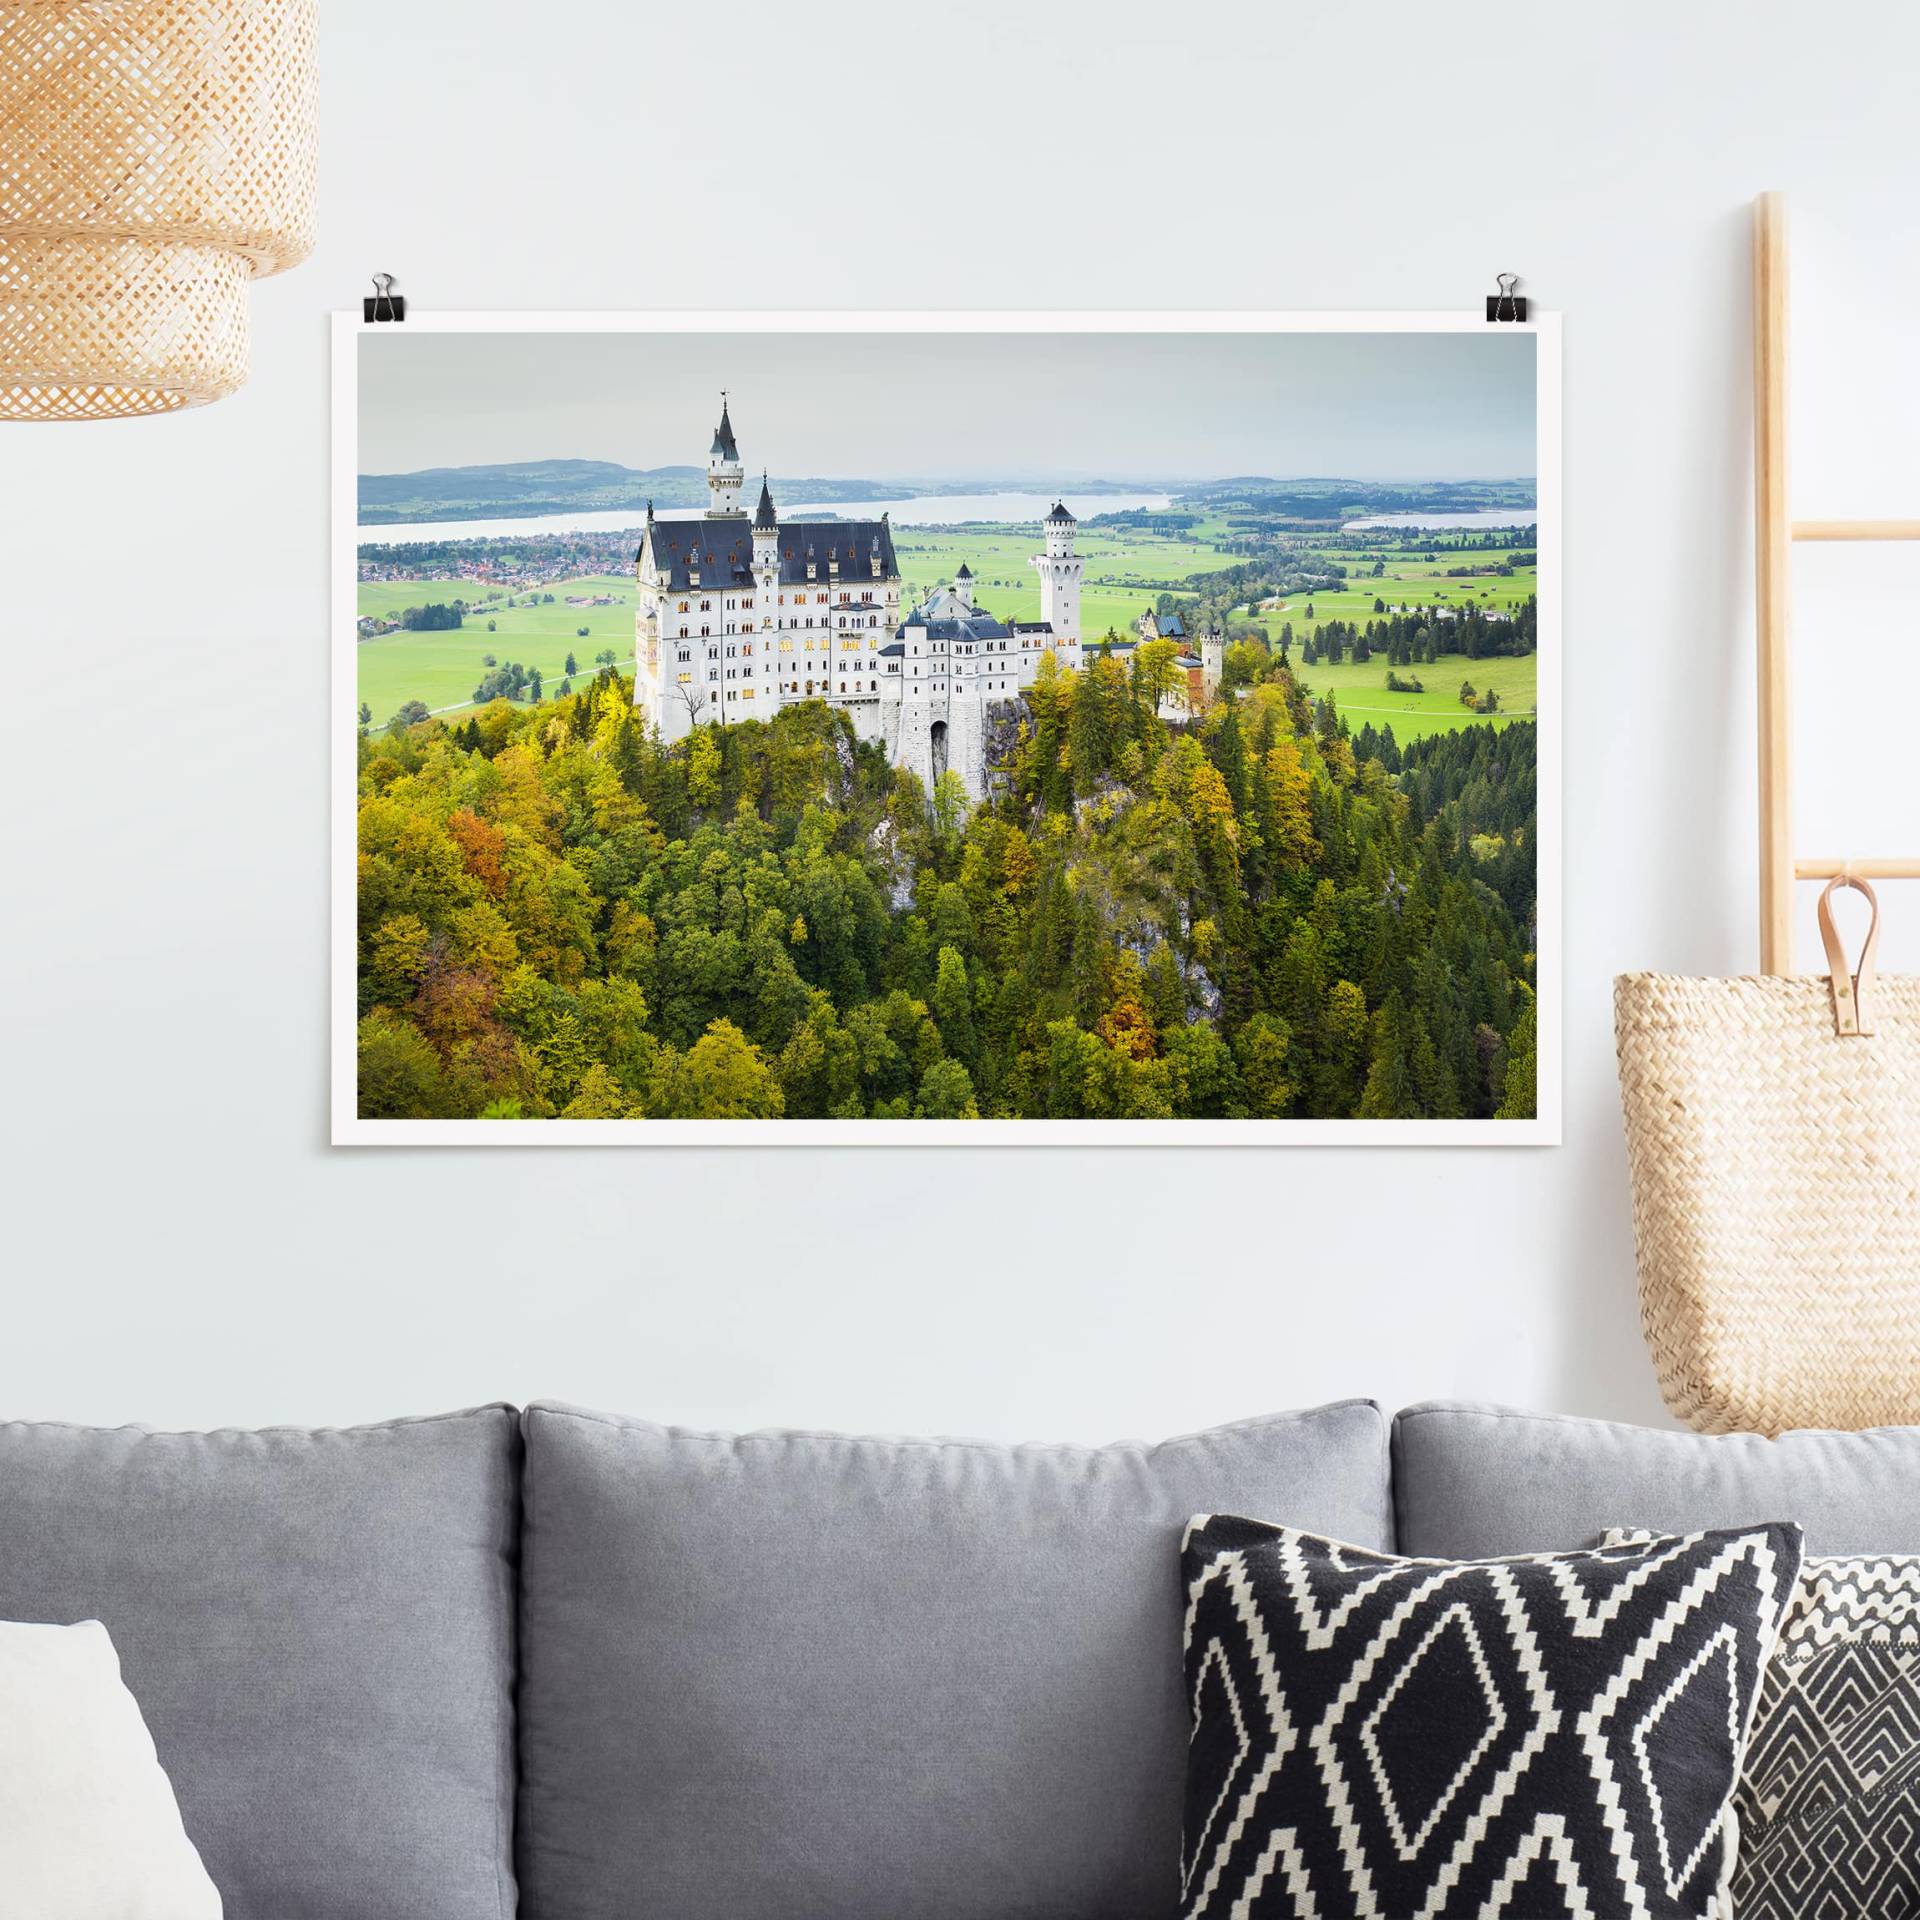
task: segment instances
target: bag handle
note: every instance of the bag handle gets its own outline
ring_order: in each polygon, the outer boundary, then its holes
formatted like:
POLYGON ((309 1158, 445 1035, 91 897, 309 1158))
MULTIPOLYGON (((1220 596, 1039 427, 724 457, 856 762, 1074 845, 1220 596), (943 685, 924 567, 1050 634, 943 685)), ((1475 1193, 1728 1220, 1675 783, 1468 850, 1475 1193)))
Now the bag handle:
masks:
POLYGON ((1836 1030, 1840 1037, 1866 1036, 1875 1033, 1872 989, 1879 929, 1879 904, 1873 888, 1865 879, 1844 871, 1830 880, 1818 899, 1818 925, 1828 961, 1836 1030), (1835 890, 1848 887, 1864 895, 1873 911, 1857 970, 1850 974, 1844 947, 1834 921, 1830 903, 1835 890))

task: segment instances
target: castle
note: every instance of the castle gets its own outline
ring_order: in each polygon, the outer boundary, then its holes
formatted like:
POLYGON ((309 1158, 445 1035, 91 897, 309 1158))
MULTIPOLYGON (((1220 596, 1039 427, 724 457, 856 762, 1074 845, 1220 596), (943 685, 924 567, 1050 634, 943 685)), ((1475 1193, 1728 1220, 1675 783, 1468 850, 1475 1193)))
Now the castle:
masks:
POLYGON ((696 725, 771 717, 784 704, 817 698, 847 710, 860 737, 884 743, 893 762, 915 772, 930 791, 939 774, 953 769, 976 801, 986 795, 986 728, 991 707, 1018 698, 1049 650, 1063 668, 1080 665, 1079 599, 1083 562, 1074 550, 1076 521, 1058 502, 1044 522, 1044 549, 1032 560, 1040 578, 1041 620, 1003 623, 974 604, 972 572, 963 564, 951 588, 937 590, 901 619, 901 581, 889 519, 801 521, 780 518, 765 478, 751 519, 741 505, 743 469, 725 395, 708 462, 709 505, 701 517, 669 520, 649 512, 634 567, 637 586, 635 705, 667 740, 685 738, 696 725))

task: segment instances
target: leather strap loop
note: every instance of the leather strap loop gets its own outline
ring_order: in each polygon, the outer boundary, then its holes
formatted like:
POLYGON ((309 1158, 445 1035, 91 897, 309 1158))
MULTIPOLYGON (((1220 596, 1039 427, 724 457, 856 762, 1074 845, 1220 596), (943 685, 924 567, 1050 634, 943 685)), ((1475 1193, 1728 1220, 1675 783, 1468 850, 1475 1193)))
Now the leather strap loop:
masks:
POLYGON ((1844 871, 1830 880, 1818 899, 1819 928, 1828 963, 1837 1035, 1844 1037, 1866 1036, 1875 1033, 1872 988, 1879 930, 1879 904, 1872 886, 1864 879, 1844 871), (1846 954, 1830 908, 1831 896, 1840 888, 1850 888, 1866 896, 1873 913, 1857 969, 1849 973, 1846 954))

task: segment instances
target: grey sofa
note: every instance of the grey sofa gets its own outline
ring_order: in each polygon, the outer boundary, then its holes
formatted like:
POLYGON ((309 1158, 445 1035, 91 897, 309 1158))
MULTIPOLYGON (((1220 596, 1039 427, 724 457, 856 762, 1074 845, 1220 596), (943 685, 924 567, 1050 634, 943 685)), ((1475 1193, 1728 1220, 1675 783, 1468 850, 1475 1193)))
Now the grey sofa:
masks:
POLYGON ((20 1424, 0 1426, 0 1619, 105 1620, 232 1920, 979 1920, 1158 1920, 1174 1911, 1185 1723, 1179 1676, 1178 1536, 1195 1511, 1242 1511, 1377 1547, 1449 1557, 1589 1543, 1610 1524, 1679 1528, 1787 1517, 1807 1526, 1809 1551, 1920 1550, 1920 1429, 1762 1439, 1701 1437, 1460 1405, 1428 1404, 1388 1418, 1355 1400, 1146 1446, 1017 1448, 806 1433, 704 1435, 542 1403, 342 1430, 175 1434, 20 1424))

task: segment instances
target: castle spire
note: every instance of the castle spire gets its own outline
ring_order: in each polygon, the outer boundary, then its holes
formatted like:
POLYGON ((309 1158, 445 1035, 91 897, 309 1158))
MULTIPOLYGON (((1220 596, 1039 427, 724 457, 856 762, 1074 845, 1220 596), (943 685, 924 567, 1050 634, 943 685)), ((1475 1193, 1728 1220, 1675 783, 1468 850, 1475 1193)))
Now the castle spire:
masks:
POLYGON ((722 458, 730 462, 738 461, 738 450, 730 420, 727 391, 722 389, 723 408, 720 423, 716 429, 711 450, 711 457, 722 458))
POLYGON ((763 486, 754 518, 755 530, 773 530, 777 525, 777 516, 770 492, 767 474, 763 469, 763 486))
POLYGON ((709 498, 707 518, 712 519, 741 517, 739 493, 743 478, 743 471, 731 422, 727 396, 723 389, 721 418, 713 438, 708 470, 709 498))

